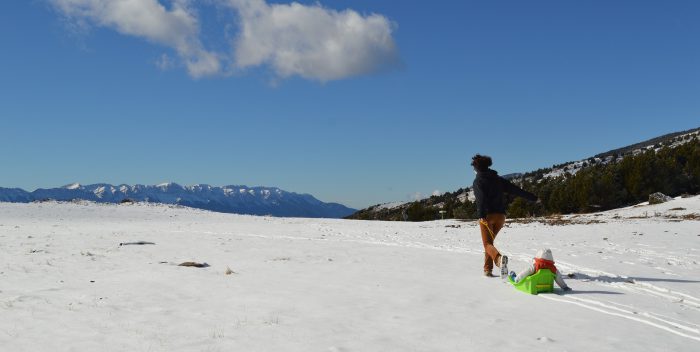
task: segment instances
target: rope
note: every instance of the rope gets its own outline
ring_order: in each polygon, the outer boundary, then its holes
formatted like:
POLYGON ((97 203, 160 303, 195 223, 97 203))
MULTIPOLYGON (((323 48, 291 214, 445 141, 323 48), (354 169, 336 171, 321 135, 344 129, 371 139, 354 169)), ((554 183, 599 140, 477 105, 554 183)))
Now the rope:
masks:
POLYGON ((495 235, 494 233, 489 226, 489 224, 485 221, 482 219, 480 219, 479 222, 487 228, 490 235, 491 235, 492 241, 492 242, 495 241, 495 235))

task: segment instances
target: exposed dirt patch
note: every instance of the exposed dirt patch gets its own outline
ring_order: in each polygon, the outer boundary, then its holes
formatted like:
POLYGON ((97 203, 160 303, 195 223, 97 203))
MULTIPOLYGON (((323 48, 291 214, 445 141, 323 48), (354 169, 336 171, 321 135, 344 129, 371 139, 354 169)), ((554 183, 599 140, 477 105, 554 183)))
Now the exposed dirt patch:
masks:
POLYGON ((689 213, 691 214, 677 215, 666 215, 665 218, 673 220, 700 220, 700 214, 696 213, 689 213))
POLYGON ((591 224, 596 224, 605 223, 605 221, 601 220, 584 217, 580 215, 575 215, 571 217, 566 217, 559 215, 547 217, 541 218, 525 218, 511 219, 507 221, 510 223, 527 224, 536 222, 551 226, 579 225, 582 224, 586 225, 591 224))

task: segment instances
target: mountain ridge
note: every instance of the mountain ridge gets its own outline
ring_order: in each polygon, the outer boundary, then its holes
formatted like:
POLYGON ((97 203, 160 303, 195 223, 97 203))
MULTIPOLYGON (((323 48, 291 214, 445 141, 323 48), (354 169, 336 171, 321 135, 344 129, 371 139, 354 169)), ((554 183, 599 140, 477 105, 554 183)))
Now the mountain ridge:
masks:
POLYGON ((114 185, 106 183, 98 183, 87 185, 74 183, 54 188, 39 188, 31 192, 18 188, 0 188, 0 201, 25 203, 50 199, 59 201, 84 200, 102 203, 118 203, 126 200, 179 205, 220 212, 255 215, 267 215, 288 217, 341 218, 357 211, 338 203, 322 202, 311 195, 284 191, 277 187, 251 186, 240 185, 213 186, 206 184, 182 185, 170 182, 155 185, 129 184, 114 185))
MULTIPOLYGON (((698 163, 700 152, 700 127, 688 130, 666 134, 624 147, 611 150, 586 159, 559 164, 529 172, 508 174, 503 177, 539 195, 543 200, 546 208, 537 209, 516 200, 517 207, 509 209, 509 217, 519 217, 552 212, 586 211, 587 208, 609 208, 614 205, 621 206, 629 205, 630 201, 643 201, 642 197, 665 189, 671 193, 696 192, 700 181, 700 170, 687 166, 700 167, 698 163), (574 205, 575 192, 591 192, 589 201, 581 205, 574 205), (602 199, 622 189, 621 193, 614 195, 619 199, 612 201, 607 198, 606 206, 601 206, 602 199), (634 182, 625 183, 619 180, 634 173, 634 182), (664 169, 660 177, 647 170, 664 169), (665 162, 653 159, 664 153, 665 162), (587 176, 574 180, 581 170, 587 176), (684 178, 685 185, 679 185, 678 175, 684 178), (562 204, 571 203, 566 210, 562 210, 562 204), (601 190, 603 184, 614 188, 601 190), (552 199, 553 194, 562 199, 552 199), (653 182, 645 180, 655 178, 653 182)), ((476 217, 473 193, 468 186, 454 191, 415 201, 378 204, 363 209, 345 218, 367 220, 421 221, 438 219, 442 217, 468 219, 476 217)), ((578 198, 582 198, 582 194, 577 194, 578 198)))

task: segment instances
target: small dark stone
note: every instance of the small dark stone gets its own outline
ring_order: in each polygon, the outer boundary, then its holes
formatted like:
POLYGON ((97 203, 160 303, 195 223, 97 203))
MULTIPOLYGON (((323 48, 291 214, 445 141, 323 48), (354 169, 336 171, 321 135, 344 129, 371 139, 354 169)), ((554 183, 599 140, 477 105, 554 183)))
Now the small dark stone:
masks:
POLYGON ((142 241, 138 241, 136 242, 130 242, 120 243, 119 246, 132 245, 154 245, 156 244, 152 242, 142 241))
POLYGON ((178 266, 193 267, 202 268, 209 267, 209 266, 206 262, 204 263, 200 263, 194 262, 188 261, 190 262, 184 262, 178 265, 178 266))

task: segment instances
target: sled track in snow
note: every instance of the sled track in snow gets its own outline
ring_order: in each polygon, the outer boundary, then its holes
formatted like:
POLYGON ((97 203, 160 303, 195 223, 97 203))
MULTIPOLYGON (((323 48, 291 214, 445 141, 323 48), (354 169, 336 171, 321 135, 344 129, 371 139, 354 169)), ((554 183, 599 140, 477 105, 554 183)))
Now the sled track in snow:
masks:
MULTIPOLYGON (((700 341, 700 326, 694 323, 678 320, 656 313, 640 310, 635 307, 612 302, 604 302, 588 298, 580 298, 569 295, 539 295, 539 297, 550 300, 574 305, 597 312, 626 319, 650 326, 691 340, 700 341)), ((700 312, 700 299, 691 295, 661 287, 649 283, 637 281, 633 278, 584 267, 565 262, 557 261, 558 265, 570 272, 574 272, 587 281, 600 286, 613 288, 665 300, 669 302, 676 303, 700 312)), ((522 254, 516 254, 520 259, 529 260, 530 256, 522 254)))
POLYGON ((576 305, 591 310, 605 314, 615 316, 634 321, 689 339, 700 341, 700 330, 697 325, 689 323, 679 323, 670 318, 664 317, 655 313, 645 312, 640 312, 635 310, 625 309, 609 304, 594 300, 565 296, 542 295, 537 295, 544 299, 576 305))
POLYGON ((261 239, 305 241, 332 242, 338 242, 355 243, 373 245, 379 245, 393 247, 413 248, 462 253, 474 253, 483 254, 483 249, 476 250, 466 247, 450 245, 442 245, 438 246, 424 243, 419 241, 411 241, 397 240, 395 237, 385 236, 392 241, 388 241, 377 239, 347 238, 329 238, 307 237, 287 235, 266 235, 243 233, 234 233, 203 231, 171 231, 174 233, 194 233, 210 235, 232 236, 237 237, 259 238, 261 239))
MULTIPOLYGON (((669 322, 670 323, 675 323, 686 326, 691 327, 691 331, 695 331, 700 333, 700 325, 695 323, 681 320, 674 318, 669 317, 661 314, 651 312, 647 312, 642 314, 643 316, 647 316, 653 319, 655 319, 669 322)), ((635 310, 635 307, 628 305, 614 302, 610 301, 605 302, 611 304, 615 306, 629 309, 633 311, 635 310)))
POLYGON ((674 303, 679 303, 696 310, 700 311, 700 299, 689 294, 668 289, 645 282, 641 282, 629 277, 578 266, 564 262, 558 262, 561 266, 569 271, 583 274, 585 278, 594 283, 605 286, 611 286, 635 293, 648 295, 658 297, 674 303))
MULTIPOLYGON (((574 305, 597 312, 626 319, 650 326, 691 340, 700 341, 700 326, 693 323, 681 321, 656 313, 640 310, 631 306, 627 306, 612 302, 605 303, 594 299, 573 297, 569 295, 540 295, 542 298, 574 305)), ((616 274, 579 266, 570 263, 558 261, 558 265, 570 272, 574 272, 593 284, 653 297, 682 305, 700 312, 700 299, 685 293, 675 291, 616 274)), ((407 241, 393 234, 387 234, 378 238, 359 236, 348 238, 348 234, 343 234, 343 238, 323 238, 288 235, 266 235, 238 233, 225 233, 205 231, 198 231, 198 233, 211 235, 234 236, 267 239, 277 239, 301 241, 336 242, 358 243, 372 245, 424 249, 451 252, 481 254, 484 249, 453 245, 434 245, 418 241, 407 241)), ((510 256, 525 261, 531 260, 531 255, 519 253, 514 253, 510 256)))
MULTIPOLYGON (((700 311, 700 298, 681 292, 675 291, 644 282, 640 282, 630 278, 616 274, 580 266, 565 262, 557 261, 557 265, 569 272, 573 272, 584 275, 584 279, 602 286, 615 288, 639 294, 654 296, 674 303, 678 303, 695 310, 700 311)), ((305 241, 361 243, 362 244, 434 250, 452 252, 482 254, 483 248, 474 249, 467 247, 451 245, 433 245, 417 241, 409 241, 403 240, 398 236, 388 234, 382 239, 376 239, 360 237, 352 238, 325 238, 284 235, 266 235, 238 233, 225 233, 209 231, 197 231, 196 233, 211 235, 233 236, 268 239, 277 239, 305 241)), ((524 261, 530 261, 532 256, 528 254, 514 253, 509 256, 524 261)), ((190 231, 176 231, 180 232, 192 232, 190 231)))
MULTIPOLYGON (((646 295, 664 299, 673 303, 678 303, 695 310, 700 311, 700 298, 693 296, 689 294, 668 289, 645 282, 638 281, 633 278, 603 271, 580 266, 565 262, 557 261, 557 266, 571 273, 578 274, 579 278, 606 287, 612 287, 634 293, 646 295)), ((516 253, 511 256, 524 261, 531 261, 531 255, 516 253)))

